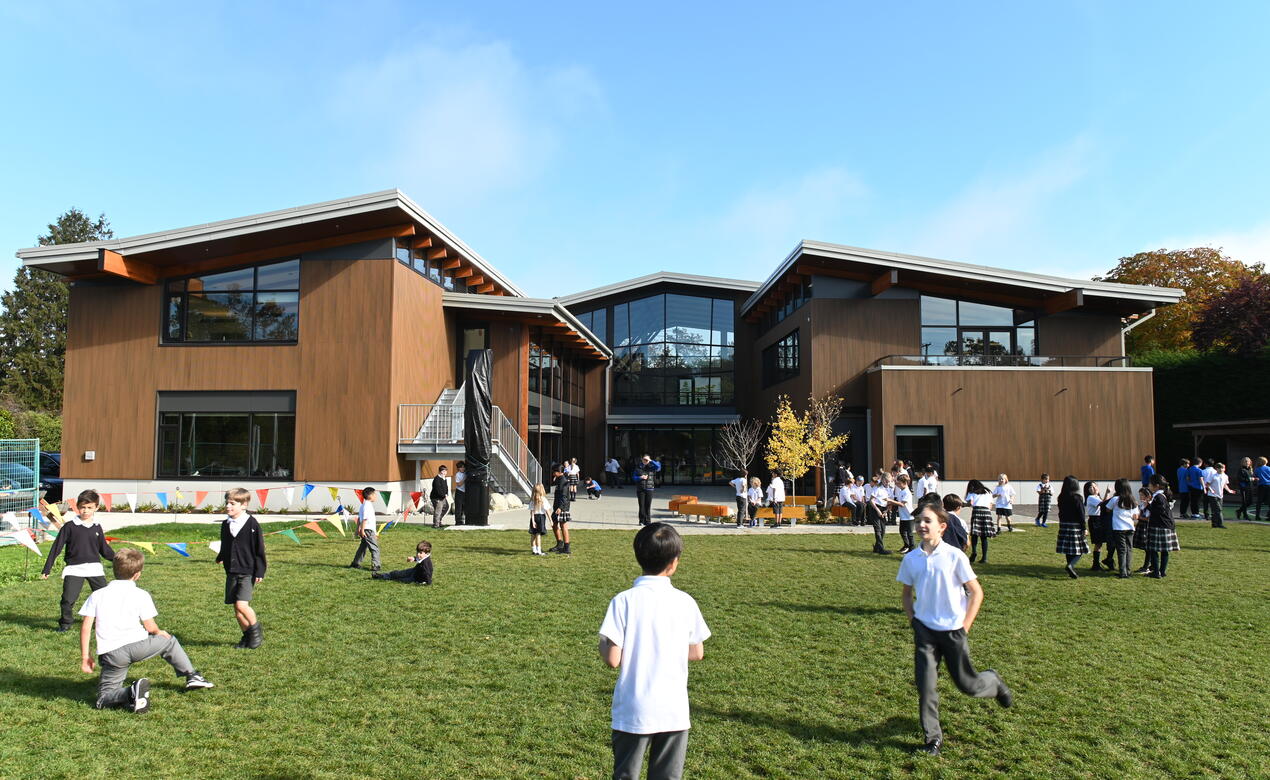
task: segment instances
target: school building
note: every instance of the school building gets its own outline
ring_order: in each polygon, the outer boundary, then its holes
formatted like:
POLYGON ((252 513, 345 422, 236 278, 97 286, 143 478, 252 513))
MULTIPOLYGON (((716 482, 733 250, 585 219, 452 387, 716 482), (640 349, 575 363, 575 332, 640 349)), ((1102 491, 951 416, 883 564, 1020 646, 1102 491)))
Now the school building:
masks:
POLYGON ((71 282, 65 380, 62 472, 68 496, 87 486, 114 492, 194 491, 310 484, 414 491, 442 465, 463 458, 464 358, 473 349, 492 350, 492 476, 499 490, 524 495, 550 463, 577 456, 585 474, 599 476, 607 456, 628 462, 647 451, 660 459, 669 485, 722 484, 728 479, 714 459, 720 426, 742 417, 768 419, 782 393, 800 407, 809 395, 838 394, 846 400, 839 430, 852 434, 842 456, 860 471, 902 458, 939 461, 948 480, 990 479, 1004 469, 1030 480, 1042 471, 1102 479, 1129 474, 1153 446, 1152 374, 1125 359, 1123 333, 1183 295, 1179 290, 1071 279, 803 240, 762 282, 661 272, 554 299, 532 298, 400 191, 389 191, 133 237, 20 250, 22 262, 62 275, 71 282))

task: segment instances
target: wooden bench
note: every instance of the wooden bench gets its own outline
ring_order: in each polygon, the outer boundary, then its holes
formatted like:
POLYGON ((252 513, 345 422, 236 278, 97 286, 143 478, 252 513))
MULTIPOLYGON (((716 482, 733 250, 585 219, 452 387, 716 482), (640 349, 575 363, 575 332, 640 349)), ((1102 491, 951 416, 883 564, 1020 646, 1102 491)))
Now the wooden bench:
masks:
POLYGON ((851 507, 836 505, 830 508, 830 514, 845 521, 850 520, 854 520, 854 513, 851 507))
POLYGON ((686 503, 678 506, 677 512, 687 517, 704 517, 707 523, 711 519, 718 519, 721 524, 723 519, 731 517, 730 508, 724 505, 692 503, 686 503))
MULTIPOLYGON (((806 519, 806 509, 802 506, 784 506, 782 513, 782 519, 787 520, 791 520, 806 519)), ((761 520, 774 519, 775 515, 773 508, 769 507, 762 507, 757 510, 756 517, 761 520)))
POLYGON ((668 504, 668 510, 673 513, 681 514, 680 507, 686 504, 695 504, 699 502, 697 496, 683 495, 672 496, 668 504))
POLYGON ((787 497, 786 504, 793 506, 812 506, 818 504, 818 498, 814 496, 793 496, 787 497))

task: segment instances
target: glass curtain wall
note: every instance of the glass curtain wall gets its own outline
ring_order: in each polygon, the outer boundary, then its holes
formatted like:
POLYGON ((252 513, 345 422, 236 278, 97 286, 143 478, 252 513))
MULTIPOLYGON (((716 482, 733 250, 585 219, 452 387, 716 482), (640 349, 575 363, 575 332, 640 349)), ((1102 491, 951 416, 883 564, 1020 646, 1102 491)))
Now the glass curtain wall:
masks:
POLYGON ((609 451, 623 466, 624 480, 629 481, 631 472, 643 454, 649 454, 662 464, 661 481, 667 484, 690 485, 725 484, 729 478, 716 461, 718 426, 611 426, 609 432, 610 444, 609 451))
POLYGON ((614 348, 612 405, 618 407, 707 407, 730 406, 734 404, 734 304, 732 300, 669 293, 649 296, 580 315, 581 321, 614 348))
POLYGON ((543 334, 539 330, 531 337, 529 361, 528 406, 528 445, 544 469, 544 480, 551 478, 547 468, 568 458, 578 457, 580 464, 586 455, 583 451, 584 441, 585 386, 582 368, 576 360, 557 354, 547 347, 541 346, 543 334))

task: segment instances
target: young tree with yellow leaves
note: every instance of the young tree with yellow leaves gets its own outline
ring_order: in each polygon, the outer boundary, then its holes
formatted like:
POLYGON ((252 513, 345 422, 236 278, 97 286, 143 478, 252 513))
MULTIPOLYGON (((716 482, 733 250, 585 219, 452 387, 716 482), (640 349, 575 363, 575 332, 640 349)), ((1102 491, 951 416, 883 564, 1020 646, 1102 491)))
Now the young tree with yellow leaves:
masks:
POLYGON ((777 400, 777 409, 770 425, 770 432, 765 450, 765 462, 769 469, 793 480, 803 476, 814 464, 810 450, 807 420, 793 411, 788 395, 780 395, 777 400))
MULTIPOLYGON (((812 467, 824 472, 826 457, 835 453, 845 445, 849 439, 849 434, 833 434, 833 424, 840 415, 844 400, 839 396, 827 395, 819 399, 812 395, 808 398, 808 408, 805 418, 807 433, 807 444, 812 467)), ((825 493, 821 497, 827 507, 828 480, 822 477, 825 493)))

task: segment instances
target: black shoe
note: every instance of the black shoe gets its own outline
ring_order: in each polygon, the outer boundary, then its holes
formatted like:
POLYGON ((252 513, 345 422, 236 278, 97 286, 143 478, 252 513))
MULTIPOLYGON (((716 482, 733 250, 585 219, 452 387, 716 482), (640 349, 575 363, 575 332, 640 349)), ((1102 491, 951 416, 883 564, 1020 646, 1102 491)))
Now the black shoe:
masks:
POLYGON ((565 543, 560 551, 559 550, 560 554, 571 555, 570 545, 569 543, 565 543))
POLYGON ((1152 571, 1150 567, 1145 565, 1138 569, 1133 572, 1135 574, 1148 574, 1152 571))
POLYGON ((918 748, 916 752, 934 756, 940 755, 942 744, 942 740, 934 740, 924 744, 922 747, 918 748))
POLYGON ((355 569, 361 569, 361 566, 358 564, 351 564, 346 568, 355 569))
POLYGON ((884 555, 888 555, 892 554, 892 551, 884 549, 880 549, 876 551, 876 553, 884 555))
POLYGON ((61 625, 59 624, 55 630, 60 633, 68 632, 70 630, 70 626, 66 625, 61 625))
POLYGON ((1119 579, 1126 579, 1130 578, 1130 574, 1120 574, 1116 576, 1119 579))
POLYGON ((238 643, 234 645, 234 649, 245 649, 247 645, 249 631, 244 630, 240 639, 238 643))
POLYGON ((1101 571, 1102 569, 1099 561, 1096 557, 1093 562, 1090 571, 1101 571))
MULTIPOLYGON (((1013 706, 1014 700, 1013 694, 1004 682, 1000 682, 997 694, 995 698, 1000 706, 1004 708, 1009 708, 1013 706)), ((985 670, 991 671, 995 674, 995 670, 985 670)))
POLYGON ((149 699, 150 683, 147 678, 139 678, 130 688, 130 709, 135 713, 141 714, 149 711, 149 699))
POLYGON ((975 554, 971 554, 968 559, 970 563, 975 563, 977 558, 975 554))
POLYGON ((1161 578, 1164 576, 1158 572, 1152 572, 1146 575, 1147 576, 1151 578, 1161 578))
POLYGON ((1103 566, 1109 571, 1114 570, 1114 561, 1111 557, 1103 560, 1103 566))
POLYGON ((263 634, 260 622, 258 622, 248 628, 248 638, 244 649, 258 649, 263 643, 263 634))
POLYGON ((988 564, 988 560, 985 556, 980 559, 979 563, 982 565, 986 565, 988 564))
POLYGON ((1078 575, 1074 567, 1069 563, 1065 568, 1065 569, 1069 577, 1073 579, 1077 579, 1078 575))

